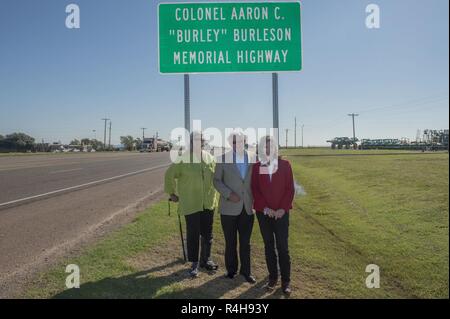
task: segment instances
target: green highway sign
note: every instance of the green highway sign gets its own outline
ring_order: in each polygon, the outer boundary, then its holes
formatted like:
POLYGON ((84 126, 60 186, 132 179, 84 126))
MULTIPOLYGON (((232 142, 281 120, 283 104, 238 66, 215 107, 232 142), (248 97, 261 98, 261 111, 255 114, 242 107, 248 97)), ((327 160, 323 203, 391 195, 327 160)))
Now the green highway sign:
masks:
POLYGON ((159 44, 159 71, 163 74, 218 73, 229 72, 269 72, 300 71, 302 67, 301 18, 301 9, 300 2, 233 2, 170 3, 161 3, 158 8, 159 44))

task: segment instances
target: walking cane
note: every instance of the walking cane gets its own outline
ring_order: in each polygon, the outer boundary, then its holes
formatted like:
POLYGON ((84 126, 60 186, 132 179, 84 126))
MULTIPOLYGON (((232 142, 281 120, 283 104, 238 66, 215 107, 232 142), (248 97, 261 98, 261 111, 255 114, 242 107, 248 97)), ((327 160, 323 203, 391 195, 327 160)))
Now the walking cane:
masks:
MULTIPOLYGON (((180 215, 181 214, 177 213, 178 217, 179 225, 180 234, 182 247, 183 255, 184 262, 187 262, 185 247, 182 226, 180 215)), ((171 214, 171 204, 170 206, 171 199, 169 199, 168 202, 168 209, 169 217, 171 214)))

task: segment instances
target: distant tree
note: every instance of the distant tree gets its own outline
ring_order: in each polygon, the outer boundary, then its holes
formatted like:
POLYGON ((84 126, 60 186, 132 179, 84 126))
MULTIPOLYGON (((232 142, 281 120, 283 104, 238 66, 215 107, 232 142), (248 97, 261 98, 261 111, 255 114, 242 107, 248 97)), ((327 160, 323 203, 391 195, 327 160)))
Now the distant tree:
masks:
POLYGON ((103 143, 98 140, 94 139, 83 138, 81 141, 81 145, 87 145, 92 146, 93 149, 97 151, 103 149, 103 143))
POLYGON ((121 144, 123 144, 126 150, 131 151, 134 149, 135 145, 135 139, 131 136, 121 136, 120 138, 121 144))
POLYGON ((75 139, 71 141, 70 144, 71 145, 81 145, 81 144, 80 140, 76 139, 75 139))
POLYGON ((0 148, 5 149, 9 151, 16 151, 20 152, 29 151, 33 150, 35 143, 35 139, 32 137, 26 134, 22 133, 14 133, 7 135, 1 139, 0 140, 0 148))
POLYGON ((104 148, 104 147, 103 143, 95 139, 93 139, 92 141, 91 139, 92 145, 92 146, 95 150, 99 150, 104 148))
POLYGON ((141 149, 142 147, 143 142, 142 139, 138 138, 136 138, 134 143, 135 143, 136 150, 137 149, 141 149))
POLYGON ((103 143, 95 139, 83 138, 82 140, 81 138, 80 145, 89 146, 91 146, 93 149, 98 150, 103 149, 103 143))

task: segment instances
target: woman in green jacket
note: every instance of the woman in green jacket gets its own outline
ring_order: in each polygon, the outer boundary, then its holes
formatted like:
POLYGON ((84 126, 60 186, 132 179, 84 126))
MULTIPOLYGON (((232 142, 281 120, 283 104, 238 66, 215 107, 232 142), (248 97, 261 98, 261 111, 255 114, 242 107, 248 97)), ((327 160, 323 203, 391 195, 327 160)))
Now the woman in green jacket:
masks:
POLYGON ((190 140, 190 150, 181 155, 168 169, 165 175, 165 192, 170 195, 170 200, 179 203, 178 208, 180 214, 185 216, 187 232, 187 243, 188 259, 192 264, 189 273, 193 278, 198 276, 199 267, 209 270, 217 270, 219 266, 210 259, 211 247, 213 238, 212 233, 214 211, 217 205, 217 198, 215 189, 213 185, 213 179, 215 167, 215 160, 213 156, 207 152, 203 150, 203 142, 201 133, 192 133, 190 140))

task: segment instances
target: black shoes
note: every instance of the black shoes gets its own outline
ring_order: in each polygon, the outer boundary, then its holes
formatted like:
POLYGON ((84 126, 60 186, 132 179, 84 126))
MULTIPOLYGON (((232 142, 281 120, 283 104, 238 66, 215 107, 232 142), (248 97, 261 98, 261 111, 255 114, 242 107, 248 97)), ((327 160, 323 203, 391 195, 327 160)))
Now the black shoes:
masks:
POLYGON ((193 262, 191 268, 188 272, 191 277, 194 278, 198 277, 199 271, 198 266, 198 262, 193 262))
POLYGON ((276 279, 269 279, 268 283, 265 286, 264 284, 264 288, 268 289, 269 290, 274 290, 277 284, 278 280, 276 279))
POLYGON ((236 273, 229 272, 228 271, 225 275, 226 278, 230 279, 234 279, 236 275, 236 273))
MULTIPOLYGON (((291 294, 292 290, 290 284, 290 282, 282 282, 281 287, 283 293, 288 296, 291 294)), ((275 279, 269 279, 268 283, 263 287, 269 290, 273 290, 275 289, 277 284, 277 280, 275 279)))
POLYGON ((203 268, 209 271, 214 271, 218 269, 218 265, 212 261, 207 261, 209 262, 199 264, 198 262, 193 262, 191 267, 189 271, 188 272, 191 277, 194 278, 198 277, 199 273, 199 267, 202 268, 203 268))
MULTIPOLYGON (((247 282, 251 284, 255 284, 257 282, 254 276, 250 275, 247 275, 241 274, 247 282)), ((233 279, 235 278, 237 274, 234 272, 227 272, 225 275, 225 277, 229 279, 233 279)))
POLYGON ((201 263, 200 265, 200 268, 203 268, 209 271, 216 271, 218 269, 218 265, 212 261, 210 260, 205 263, 201 263))
POLYGON ((290 283, 288 282, 283 282, 282 285, 282 290, 284 294, 289 296, 290 295, 292 291, 290 285, 290 283))
POLYGON ((256 280, 254 276, 250 275, 243 275, 246 281, 251 284, 256 284, 257 281, 256 280))

